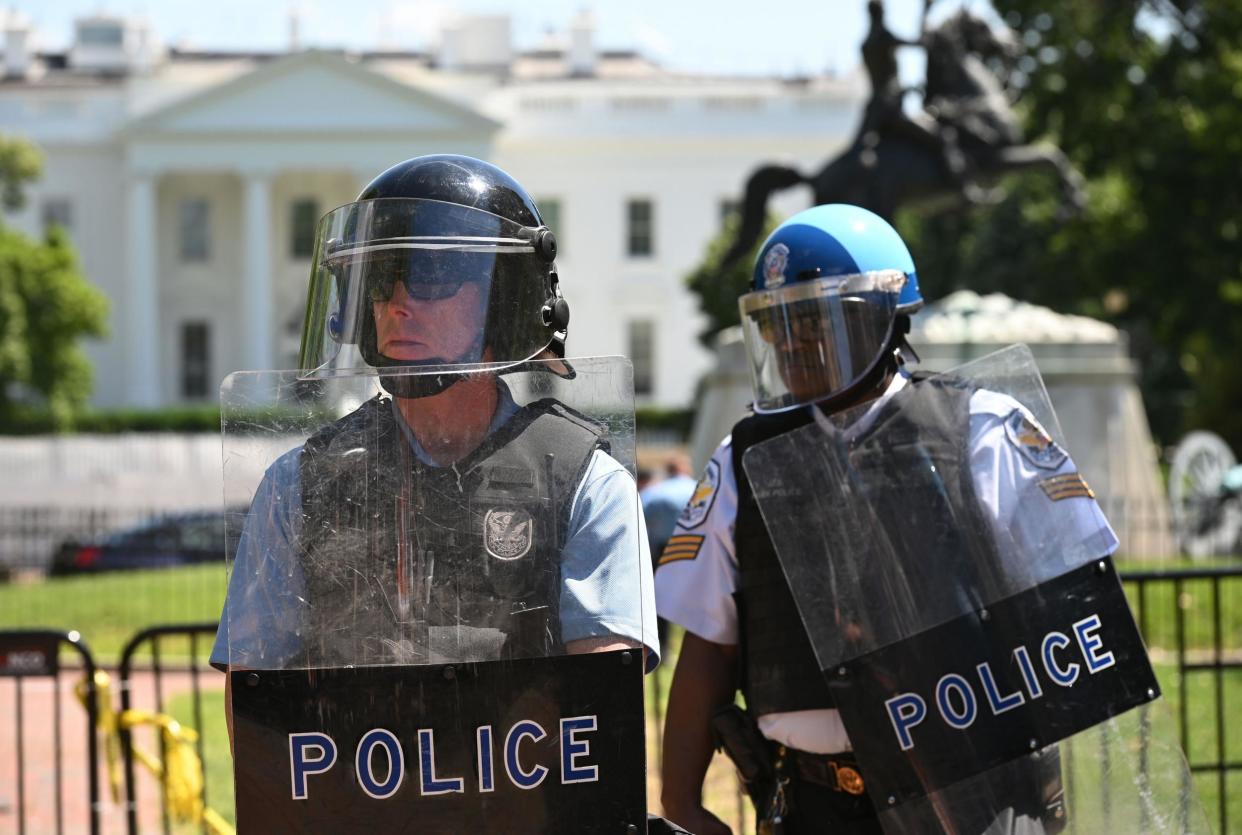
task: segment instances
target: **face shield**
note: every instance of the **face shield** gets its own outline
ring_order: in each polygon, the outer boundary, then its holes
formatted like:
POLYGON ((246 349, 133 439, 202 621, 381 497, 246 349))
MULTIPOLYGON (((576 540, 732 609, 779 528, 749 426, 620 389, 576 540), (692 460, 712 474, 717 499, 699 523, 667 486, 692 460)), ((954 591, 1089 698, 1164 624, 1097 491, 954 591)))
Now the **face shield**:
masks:
POLYGON ((821 278, 793 283, 776 289, 756 291, 739 298, 744 339, 750 361, 756 413, 780 412, 838 395, 870 373, 883 358, 884 350, 891 340, 901 290, 908 278, 900 271, 881 271, 821 278))
POLYGON ((519 363, 536 355, 550 344, 555 328, 543 309, 555 299, 551 261, 540 248, 540 231, 478 209, 427 199, 387 198, 354 202, 330 212, 319 222, 299 367, 306 378, 331 376, 365 367, 444 370, 443 366, 519 363))

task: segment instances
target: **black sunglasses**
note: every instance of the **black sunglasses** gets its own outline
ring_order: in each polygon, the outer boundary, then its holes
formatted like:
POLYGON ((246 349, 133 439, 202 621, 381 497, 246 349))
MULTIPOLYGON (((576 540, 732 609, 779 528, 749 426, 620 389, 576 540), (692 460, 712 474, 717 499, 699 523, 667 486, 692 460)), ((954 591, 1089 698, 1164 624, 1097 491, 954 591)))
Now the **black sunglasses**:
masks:
POLYGON ((466 282, 482 283, 491 281, 496 263, 496 253, 413 249, 400 249, 370 253, 362 258, 328 265, 339 278, 354 270, 361 270, 360 278, 371 303, 387 302, 391 299, 397 282, 401 282, 410 298, 421 300, 439 300, 453 297, 466 282))

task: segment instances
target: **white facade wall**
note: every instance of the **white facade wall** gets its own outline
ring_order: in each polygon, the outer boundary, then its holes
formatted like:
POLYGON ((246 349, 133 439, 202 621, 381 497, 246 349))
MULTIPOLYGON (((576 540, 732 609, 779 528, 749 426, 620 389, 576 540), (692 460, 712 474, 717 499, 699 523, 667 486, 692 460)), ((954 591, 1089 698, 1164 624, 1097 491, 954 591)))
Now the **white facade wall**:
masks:
MULTIPOLYGON (((440 74, 390 61, 373 70, 337 54, 308 52, 244 66, 235 61, 209 66, 168 64, 151 75, 55 90, 37 81, 0 87, 0 131, 25 135, 40 144, 46 156, 46 177, 30 192, 30 205, 10 222, 38 234, 44 198, 70 198, 74 239, 86 274, 111 300, 110 337, 87 348, 95 365, 97 406, 154 405, 182 402, 181 333, 186 322, 209 322, 211 388, 234 369, 290 366, 295 356, 310 263, 290 253, 292 206, 300 199, 315 199, 321 214, 354 198, 365 181, 395 162, 426 152, 457 152, 491 159, 516 177, 540 200, 558 201, 563 250, 558 262, 572 311, 570 354, 626 354, 629 322, 643 320, 655 324, 654 389, 647 403, 686 406, 712 358, 696 341, 704 322, 682 282, 719 228, 721 201, 739 199, 746 174, 761 162, 782 161, 810 173, 841 147, 853 130, 862 99, 856 83, 787 86, 778 82, 672 78, 637 81, 594 79, 502 83, 486 76, 440 74), (210 258, 189 264, 180 257, 179 218, 185 200, 206 200, 210 218, 210 258), (649 198, 655 206, 655 247, 651 256, 636 258, 627 253, 626 201, 649 198)), ((807 204, 810 192, 802 188, 774 201, 772 210, 787 214, 807 204)))

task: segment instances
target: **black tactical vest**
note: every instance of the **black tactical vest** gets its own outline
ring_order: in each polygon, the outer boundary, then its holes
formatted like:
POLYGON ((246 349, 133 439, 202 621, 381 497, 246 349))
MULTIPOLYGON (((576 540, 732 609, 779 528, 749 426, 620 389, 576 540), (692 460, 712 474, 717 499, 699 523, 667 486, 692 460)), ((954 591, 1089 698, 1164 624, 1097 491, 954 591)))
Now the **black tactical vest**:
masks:
POLYGON ((380 396, 309 438, 300 457, 303 522, 299 545, 309 604, 305 633, 308 666, 398 663, 440 663, 549 655, 559 650, 560 553, 565 541, 571 503, 595 449, 602 447, 602 427, 555 401, 542 400, 522 408, 466 458, 448 467, 427 466, 414 455, 388 397, 380 396))
POLYGON ((741 682, 748 709, 756 715, 833 706, 831 695, 819 671, 815 656, 761 515, 742 462, 743 454, 753 445, 806 425, 813 419, 808 408, 772 415, 752 415, 734 426, 730 448, 739 498, 734 533, 739 572, 738 588, 735 594, 740 627, 741 682))
MULTIPOLYGON (((966 550, 988 545, 963 542, 958 532, 963 512, 979 514, 968 457, 970 385, 940 379, 916 379, 881 408, 868 430, 851 444, 850 455, 856 467, 881 468, 890 476, 880 480, 887 489, 870 497, 886 531, 894 532, 925 569, 923 592, 911 605, 948 607, 944 596, 977 586, 974 579, 962 584, 962 571, 974 572, 977 562, 966 550)), ((813 421, 809 409, 792 413, 746 418, 735 427, 731 441, 738 490, 738 510, 734 534, 740 574, 737 598, 741 626, 742 685, 748 706, 755 715, 834 707, 831 697, 754 498, 741 458, 747 448, 813 421)))

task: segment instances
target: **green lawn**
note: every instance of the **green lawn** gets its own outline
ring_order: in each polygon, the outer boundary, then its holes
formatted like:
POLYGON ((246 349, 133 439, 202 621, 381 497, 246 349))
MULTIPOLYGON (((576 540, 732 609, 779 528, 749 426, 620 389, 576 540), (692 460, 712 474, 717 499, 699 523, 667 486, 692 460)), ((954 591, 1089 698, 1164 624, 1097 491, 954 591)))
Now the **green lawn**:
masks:
MULTIPOLYGON (((0 585, 0 628, 24 628, 41 627, 80 631, 98 660, 106 664, 116 658, 125 642, 142 627, 158 624, 206 622, 218 619, 227 581, 222 563, 163 570, 120 572, 49 579, 39 582, 0 585)), ((1219 626, 1210 584, 1207 580, 1187 580, 1179 595, 1186 643, 1189 648, 1211 648, 1217 629, 1223 646, 1242 650, 1242 582, 1225 583, 1221 593, 1219 626)), ((1142 600, 1135 584, 1127 584, 1127 594, 1150 647, 1162 650, 1176 649, 1178 625, 1172 584, 1162 583, 1153 585, 1142 600)), ((1122 563, 1119 570, 1148 568, 1148 563, 1122 563)), ((1161 566, 1184 567, 1186 563, 1168 563, 1161 566)))
MULTIPOLYGON (((225 591, 225 571, 223 562, 206 565, 159 570, 115 572, 52 578, 39 582, 0 585, 0 628, 44 628, 79 631, 98 664, 114 665, 126 642, 143 628, 153 625, 210 622, 219 618, 225 591)), ((185 652, 172 645, 164 648, 166 653, 175 656, 185 652)))

